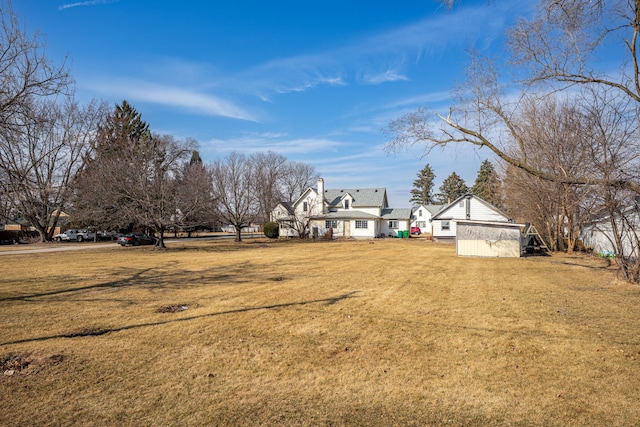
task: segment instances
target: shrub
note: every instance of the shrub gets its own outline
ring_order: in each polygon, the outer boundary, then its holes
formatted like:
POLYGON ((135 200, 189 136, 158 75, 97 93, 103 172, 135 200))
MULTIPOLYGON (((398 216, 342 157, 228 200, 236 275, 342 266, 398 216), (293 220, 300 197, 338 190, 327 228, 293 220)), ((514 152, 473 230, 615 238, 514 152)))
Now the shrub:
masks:
POLYGON ((276 222, 269 222, 265 224, 264 225, 264 235, 269 238, 277 238, 279 235, 279 224, 276 222))

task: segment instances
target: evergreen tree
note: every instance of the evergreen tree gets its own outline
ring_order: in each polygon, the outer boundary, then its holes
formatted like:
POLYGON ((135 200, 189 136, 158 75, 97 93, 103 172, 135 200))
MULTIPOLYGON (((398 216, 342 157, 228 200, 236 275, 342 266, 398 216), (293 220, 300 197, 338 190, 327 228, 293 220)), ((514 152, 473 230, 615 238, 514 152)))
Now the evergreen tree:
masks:
POLYGON ((198 150, 194 150, 192 154, 191 158, 189 162, 189 165, 194 165, 194 164, 198 165, 202 165, 203 162, 199 152, 198 150))
POLYGON ((428 163, 417 175, 417 179, 413 181, 413 188, 411 191, 411 197, 410 202, 420 205, 426 205, 435 203, 435 199, 432 193, 433 187, 433 182, 435 175, 428 163))
POLYGON ((457 198, 467 193, 469 189, 468 188, 464 180, 454 172, 444 180, 442 184, 439 188, 440 192, 439 197, 441 203, 447 204, 451 202, 457 198))
POLYGON ((471 190, 471 193, 496 206, 500 206, 501 202, 500 179, 493 165, 490 161, 486 160, 481 164, 476 180, 471 190))
POLYGON ((107 117, 105 125, 98 130, 98 144, 96 148, 96 161, 104 160, 108 157, 116 156, 124 150, 135 148, 143 140, 147 140, 151 139, 151 133, 148 124, 142 120, 141 114, 125 100, 120 105, 116 105, 114 112, 107 117))

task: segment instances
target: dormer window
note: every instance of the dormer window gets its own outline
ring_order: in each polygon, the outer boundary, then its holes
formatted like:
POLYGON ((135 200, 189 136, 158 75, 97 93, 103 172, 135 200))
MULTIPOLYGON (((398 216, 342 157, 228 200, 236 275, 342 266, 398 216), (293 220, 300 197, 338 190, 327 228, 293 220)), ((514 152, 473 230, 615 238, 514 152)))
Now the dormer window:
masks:
POLYGON ((345 209, 349 209, 349 199, 345 199, 344 202, 344 207, 345 209))

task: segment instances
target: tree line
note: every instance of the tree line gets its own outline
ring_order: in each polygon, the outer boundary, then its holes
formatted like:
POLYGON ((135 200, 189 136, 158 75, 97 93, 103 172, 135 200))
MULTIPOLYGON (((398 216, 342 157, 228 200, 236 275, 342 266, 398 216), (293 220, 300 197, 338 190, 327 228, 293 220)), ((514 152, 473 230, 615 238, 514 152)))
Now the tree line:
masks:
POLYGON ((112 108, 103 102, 93 101, 84 106, 74 98, 74 83, 66 64, 54 64, 45 56, 43 39, 38 35, 30 36, 21 29, 9 2, 0 3, 1 18, 0 41, 0 201, 0 220, 23 218, 38 231, 41 241, 50 241, 63 213, 69 214, 75 223, 101 230, 129 231, 142 229, 151 231, 158 237, 157 246, 164 247, 164 234, 170 230, 189 231, 222 223, 236 226, 236 240, 241 240, 241 229, 254 222, 266 222, 273 207, 282 200, 290 201, 317 180, 318 174, 310 164, 287 160, 284 156, 271 152, 248 155, 235 153, 206 165, 200 158, 197 141, 192 139, 180 140, 173 136, 154 133, 137 110, 126 101, 112 108))
POLYGON ((481 165, 473 186, 469 187, 464 180, 454 171, 448 177, 444 179, 439 189, 440 193, 434 193, 434 180, 436 176, 428 162, 423 169, 418 172, 417 179, 413 181, 413 187, 410 193, 411 195, 410 202, 419 205, 444 204, 448 204, 459 197, 468 193, 473 194, 498 207, 502 206, 502 193, 500 185, 500 178, 494 166, 489 160, 485 160, 481 165))

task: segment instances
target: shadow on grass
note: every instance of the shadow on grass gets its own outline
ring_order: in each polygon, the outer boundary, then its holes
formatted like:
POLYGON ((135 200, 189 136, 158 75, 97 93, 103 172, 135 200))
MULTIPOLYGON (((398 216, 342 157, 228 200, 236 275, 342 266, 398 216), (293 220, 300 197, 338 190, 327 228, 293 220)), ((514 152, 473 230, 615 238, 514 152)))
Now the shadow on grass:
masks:
POLYGON ((277 304, 243 308, 180 318, 168 320, 130 325, 115 328, 93 329, 85 329, 73 332, 48 336, 29 338, 0 343, 0 346, 7 345, 46 341, 54 339, 67 338, 73 338, 91 336, 99 336, 114 332, 130 330, 145 327, 159 326, 169 324, 218 316, 248 312, 263 310, 267 310, 323 303, 327 305, 332 305, 344 300, 351 298, 355 298, 354 294, 359 291, 353 291, 338 296, 320 299, 277 304))
POLYGON ((0 302, 11 301, 27 301, 33 298, 52 296, 62 295, 96 289, 113 288, 120 288, 134 285, 139 283, 145 273, 153 270, 151 269, 145 269, 137 272, 125 279, 90 285, 71 288, 61 289, 38 293, 1 298, 0 297, 0 302))
MULTIPOLYGON (((75 286, 43 292, 19 295, 0 298, 0 302, 22 301, 26 302, 37 298, 61 296, 67 296, 88 291, 106 289, 119 289, 136 286, 150 288, 166 288, 172 286, 184 287, 197 285, 202 286, 221 283, 231 285, 259 282, 267 280, 272 281, 282 281, 287 279, 283 277, 276 279, 259 276, 255 277, 252 273, 254 266, 250 263, 245 262, 237 265, 220 267, 203 271, 187 272, 180 270, 166 270, 167 265, 163 265, 162 269, 154 268, 143 269, 130 274, 130 276, 116 280, 82 286, 75 286)), ((83 278, 58 277, 54 280, 61 283, 74 281, 87 280, 83 278)))

